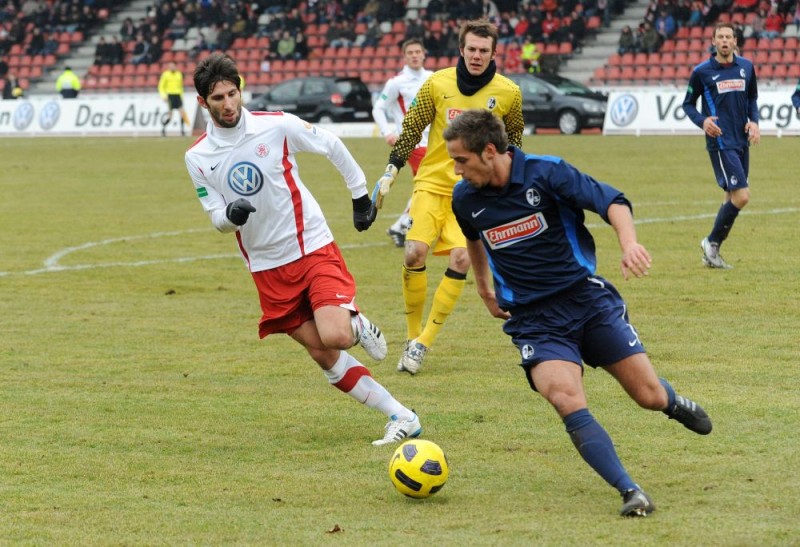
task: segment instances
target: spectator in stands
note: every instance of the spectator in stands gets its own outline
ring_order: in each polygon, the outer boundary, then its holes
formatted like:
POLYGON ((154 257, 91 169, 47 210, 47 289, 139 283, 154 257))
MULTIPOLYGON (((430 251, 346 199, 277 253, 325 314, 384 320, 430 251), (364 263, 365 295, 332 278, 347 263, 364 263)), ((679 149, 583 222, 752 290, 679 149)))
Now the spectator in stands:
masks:
POLYGON ((2 83, 2 100, 14 100, 19 98, 24 95, 24 91, 15 75, 11 73, 6 73, 0 80, 2 83))
POLYGON ((606 28, 610 27, 611 19, 611 4, 610 0, 597 0, 597 10, 601 17, 603 26, 606 28))
POLYGON ((26 49, 26 54, 31 55, 41 55, 45 45, 45 38, 40 28, 34 27, 32 31, 30 40, 26 49))
POLYGON ((379 7, 379 0, 367 0, 361 11, 361 16, 359 22, 365 23, 369 23, 377 20, 377 15, 379 7))
POLYGON ((494 20, 499 17, 500 13, 497 6, 493 0, 482 0, 481 5, 481 12, 480 16, 490 20, 494 20))
POLYGON ((755 11, 759 4, 760 0, 733 0, 731 11, 732 13, 737 14, 737 13, 746 14, 755 11))
POLYGON ((652 53, 657 52, 661 44, 661 37, 655 29, 649 22, 645 22, 643 28, 641 40, 641 51, 648 53, 652 53))
POLYGON ((94 57, 94 64, 99 66, 109 64, 109 50, 107 42, 104 36, 101 36, 98 40, 97 44, 95 48, 94 57))
POLYGON ((136 64, 146 63, 150 46, 148 42, 145 38, 142 32, 139 32, 132 52, 131 63, 136 64))
POLYGON ((704 23, 704 3, 700 0, 693 0, 691 7, 690 16, 687 22, 687 26, 691 27, 702 26, 704 23))
POLYGON ((356 37, 352 27, 348 22, 339 20, 330 25, 326 35, 326 39, 329 46, 334 48, 345 47, 349 48, 354 42, 356 37))
POLYGON ((174 40, 184 38, 189 30, 189 22, 182 10, 178 10, 168 27, 166 33, 166 38, 174 40))
POLYGON ((540 60, 541 54, 535 42, 533 42, 530 38, 526 37, 524 44, 522 46, 520 56, 522 67, 527 73, 536 73, 541 72, 540 60))
POLYGON ((219 50, 225 51, 230 49, 235 37, 232 31, 229 23, 225 21, 220 29, 217 38, 217 46, 219 50))
POLYGON ((421 40, 424 38, 425 27, 423 24, 421 19, 417 18, 416 19, 408 21, 403 39, 401 43, 414 39, 421 40))
POLYGON ((800 1, 796 2, 796 6, 793 17, 793 21, 796 27, 796 33, 800 35, 800 1))
POLYGON ((195 60, 201 52, 209 49, 209 46, 206 40, 205 35, 202 31, 199 30, 189 51, 189 55, 191 59, 195 60))
POLYGON ((64 70, 56 81, 55 87, 57 92, 65 99, 71 99, 77 97, 81 89, 81 82, 79 78, 72 70, 70 66, 66 66, 64 70))
POLYGON ((440 39, 443 49, 443 56, 450 57, 455 57, 460 55, 460 50, 458 30, 458 24, 456 21, 450 20, 447 24, 443 31, 440 39))
POLYGON ((765 21, 763 37, 771 40, 781 36, 785 29, 785 24, 784 17, 778 11, 777 6, 773 6, 765 21))
POLYGON ((509 13, 503 13, 498 19, 496 24, 498 31, 498 44, 502 44, 507 45, 516 41, 516 34, 510 20, 509 13))
POLYGON ((428 21, 431 21, 445 17, 447 13, 446 9, 442 0, 429 0, 429 1, 426 7, 426 17, 428 21))
POLYGON ((568 29, 568 38, 574 51, 578 51, 581 50, 586 34, 586 23, 584 18, 578 9, 576 9, 571 14, 568 29))
POLYGON ((295 49, 295 41, 294 39, 288 30, 284 30, 282 33, 277 45, 277 54, 278 58, 283 60, 294 59, 295 49))
POLYGON ((522 72, 521 51, 519 44, 515 41, 511 41, 508 45, 505 50, 503 66, 503 72, 506 74, 513 74, 522 72))
POLYGON ((738 21, 733 22, 734 38, 735 36, 737 47, 737 55, 742 55, 746 41, 744 28, 742 24, 738 21))
POLYGON ((377 19, 372 19, 367 24, 367 28, 362 42, 362 46, 378 46, 383 35, 383 31, 381 29, 377 19))
POLYGON ((422 44, 427 55, 431 57, 442 57, 443 51, 440 40, 440 37, 429 29, 425 29, 422 40, 422 44))
POLYGON ((148 51, 144 62, 148 64, 155 64, 160 61, 163 54, 163 46, 161 40, 158 35, 153 35, 150 40, 148 51))
POLYGON ((136 35, 136 27, 131 17, 126 17, 123 22, 120 28, 120 37, 123 42, 127 42, 135 39, 136 35))
POLYGON ((688 23, 691 16, 691 0, 679 0, 673 9, 672 14, 676 24, 676 31, 680 28, 688 26, 688 23))
POLYGON ((677 25, 674 18, 666 8, 662 8, 659 13, 658 17, 656 18, 654 26, 661 39, 660 40, 661 43, 670 39, 677 32, 677 25))
POLYGON ((561 36, 561 21, 554 15, 554 11, 549 11, 545 13, 545 17, 542 23, 542 28, 543 40, 547 43, 559 43, 561 36))
POLYGON ((45 55, 55 54, 58 50, 59 46, 58 35, 54 32, 50 32, 47 36, 45 40, 44 46, 41 53, 45 55))
POLYGON ((751 33, 750 37, 756 40, 761 38, 765 31, 765 24, 767 13, 765 9, 759 9, 756 13, 754 17, 751 21, 751 33))
POLYGON ((625 25, 621 30, 618 42, 618 54, 623 55, 627 53, 636 53, 636 40, 633 31, 629 25, 625 25))

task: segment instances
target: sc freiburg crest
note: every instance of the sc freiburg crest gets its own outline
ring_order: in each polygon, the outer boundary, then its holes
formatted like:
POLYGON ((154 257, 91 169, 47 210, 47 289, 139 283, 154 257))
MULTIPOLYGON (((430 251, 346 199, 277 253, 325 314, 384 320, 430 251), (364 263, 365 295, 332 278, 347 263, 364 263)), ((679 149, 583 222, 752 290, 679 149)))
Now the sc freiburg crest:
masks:
POLYGON ((232 167, 228 173, 228 186, 236 193, 243 196, 251 196, 259 192, 263 185, 264 181, 263 175, 255 164, 248 162, 239 162, 232 167))

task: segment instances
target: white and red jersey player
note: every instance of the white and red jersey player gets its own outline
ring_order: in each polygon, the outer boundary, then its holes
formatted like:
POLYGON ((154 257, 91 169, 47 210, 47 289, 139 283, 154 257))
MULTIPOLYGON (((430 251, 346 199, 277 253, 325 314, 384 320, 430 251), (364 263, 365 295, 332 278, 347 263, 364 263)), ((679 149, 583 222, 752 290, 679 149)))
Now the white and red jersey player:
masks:
MULTIPOLYGON (((373 117, 380 130, 382 136, 386 138, 393 135, 397 137, 401 134, 403 118, 423 83, 433 72, 421 66, 415 69, 406 64, 399 73, 388 80, 373 107, 373 117)), ((429 127, 424 132, 418 146, 424 148, 427 144, 429 127)))
POLYGON ((235 128, 220 128, 209 122, 206 133, 186 152, 185 159, 188 170, 203 208, 208 213, 215 228, 222 232, 238 231, 237 238, 241 253, 250 271, 255 272, 288 264, 333 242, 334 238, 317 201, 301 180, 295 155, 299 152, 309 152, 327 156, 341 174, 354 200, 367 194, 366 178, 362 170, 340 139, 328 131, 310 124, 291 114, 279 112, 250 112, 243 108, 240 122, 235 128), (245 197, 257 210, 260 222, 249 222, 240 227, 232 223, 225 215, 226 204, 245 197))
POLYGON ((322 370, 329 383, 362 404, 389 417, 383 437, 372 443, 380 446, 421 434, 421 424, 415 413, 395 399, 347 349, 359 343, 372 358, 380 360, 386 357, 386 341, 380 330, 355 307, 355 283, 335 242, 319 205, 300 178, 295 153, 310 152, 326 156, 340 172, 353 198, 353 220, 356 230, 368 230, 376 215, 368 195, 364 173, 338 137, 286 113, 251 113, 242 107, 240 74, 231 56, 214 52, 199 62, 193 76, 199 106, 207 110, 210 118, 206 132, 185 154, 186 165, 201 203, 219 232, 234 232, 243 257, 255 282, 263 314, 259 326, 260 337, 283 332, 302 345, 322 370))

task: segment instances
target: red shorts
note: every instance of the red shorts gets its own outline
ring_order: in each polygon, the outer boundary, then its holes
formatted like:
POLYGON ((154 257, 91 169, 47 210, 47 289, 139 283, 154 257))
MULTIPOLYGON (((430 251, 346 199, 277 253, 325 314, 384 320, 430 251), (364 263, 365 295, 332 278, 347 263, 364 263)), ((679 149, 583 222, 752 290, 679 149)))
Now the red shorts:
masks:
POLYGON ((277 333, 291 334, 305 322, 313 318, 313 311, 324 306, 339 306, 355 312, 359 312, 354 302, 356 291, 355 281, 347 268, 338 246, 334 242, 291 263, 272 269, 252 273, 259 295, 263 315, 259 323, 259 336, 263 338, 270 334, 277 333))
POLYGON ((421 162, 424 157, 426 153, 427 149, 426 147, 418 147, 413 150, 409 157, 407 162, 410 166, 412 171, 412 175, 416 175, 421 162))

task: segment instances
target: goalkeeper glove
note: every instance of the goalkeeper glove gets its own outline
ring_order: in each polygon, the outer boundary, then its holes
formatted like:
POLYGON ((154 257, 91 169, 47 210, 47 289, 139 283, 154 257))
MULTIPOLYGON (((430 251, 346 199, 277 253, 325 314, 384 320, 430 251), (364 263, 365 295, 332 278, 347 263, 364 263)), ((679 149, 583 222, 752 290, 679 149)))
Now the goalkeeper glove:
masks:
POLYGON ((232 223, 238 226, 244 225, 247 221, 250 214, 256 212, 255 207, 247 200, 243 198, 240 198, 228 204, 226 208, 226 216, 232 223))
POLYGON ((398 173, 398 170, 396 166, 390 163, 386 167, 385 173, 383 175, 377 182, 372 194, 372 202, 377 209, 381 209, 384 196, 388 194, 395 179, 398 173))
POLYGON ((353 222, 356 229, 360 232, 368 229, 377 217, 377 209, 367 195, 365 195, 357 199, 352 199, 353 207, 353 222))

